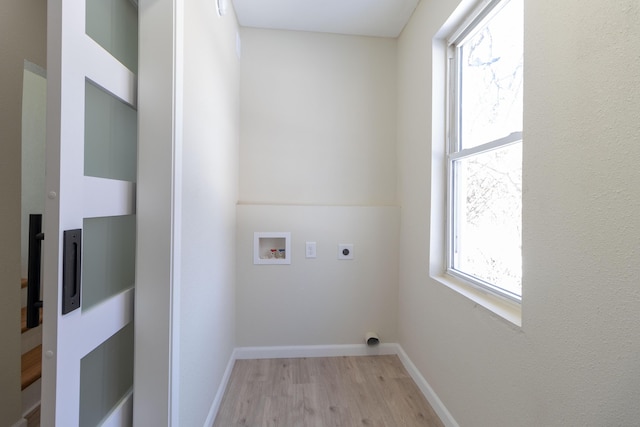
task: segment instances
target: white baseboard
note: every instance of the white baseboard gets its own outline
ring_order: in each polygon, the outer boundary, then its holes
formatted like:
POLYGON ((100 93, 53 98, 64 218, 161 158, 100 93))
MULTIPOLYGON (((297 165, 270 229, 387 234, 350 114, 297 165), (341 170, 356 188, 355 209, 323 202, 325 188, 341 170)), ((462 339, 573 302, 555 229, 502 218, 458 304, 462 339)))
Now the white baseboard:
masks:
POLYGON ((296 346, 252 347, 239 347, 234 349, 204 426, 213 426, 217 414, 233 368, 236 360, 251 359, 282 358, 321 357, 357 356, 378 355, 397 355, 407 371, 443 423, 447 427, 460 427, 451 414, 399 344, 395 343, 384 343, 371 347, 364 344, 342 345, 296 346))
POLYGON ((446 427, 459 427, 458 424, 432 388, 413 363, 409 358, 400 345, 398 345, 398 356, 407 371, 419 388, 438 416, 446 427))
POLYGON ((236 359, 254 359, 277 358, 325 357, 353 356, 382 355, 397 354, 397 344, 387 344, 383 343, 373 347, 370 347, 365 344, 343 345, 294 346, 262 347, 240 347, 235 349, 236 359))
POLYGON ((234 349, 228 362, 222 380, 218 389, 216 395, 212 404, 204 425, 207 426, 212 427, 214 423, 230 378, 235 362, 238 358, 236 356, 237 349, 234 349))

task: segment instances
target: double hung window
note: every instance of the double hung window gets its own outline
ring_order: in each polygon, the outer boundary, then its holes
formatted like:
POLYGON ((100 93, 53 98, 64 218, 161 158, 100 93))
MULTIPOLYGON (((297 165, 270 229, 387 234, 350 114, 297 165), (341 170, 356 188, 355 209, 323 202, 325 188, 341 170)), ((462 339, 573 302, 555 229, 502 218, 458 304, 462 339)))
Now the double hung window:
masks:
POLYGON ((447 160, 448 176, 447 272, 470 283, 512 300, 520 301, 522 293, 521 280, 522 176, 523 71, 523 0, 488 1, 484 8, 475 12, 449 40, 448 51, 449 59, 448 63, 449 83, 447 160))

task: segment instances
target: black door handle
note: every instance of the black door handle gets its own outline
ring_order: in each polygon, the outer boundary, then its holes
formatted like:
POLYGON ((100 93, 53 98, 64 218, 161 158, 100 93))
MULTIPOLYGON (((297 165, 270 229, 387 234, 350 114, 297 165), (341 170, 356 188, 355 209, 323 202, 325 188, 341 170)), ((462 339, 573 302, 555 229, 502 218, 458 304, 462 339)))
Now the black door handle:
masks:
POLYGON ((80 307, 81 285, 81 261, 82 229, 64 231, 63 252, 63 277, 62 314, 66 314, 80 307))
POLYGON ((40 325, 40 309, 42 306, 42 302, 40 298, 41 270, 41 243, 44 238, 42 231, 42 214, 29 214, 29 236, 28 259, 27 303, 26 324, 27 328, 34 328, 40 325))

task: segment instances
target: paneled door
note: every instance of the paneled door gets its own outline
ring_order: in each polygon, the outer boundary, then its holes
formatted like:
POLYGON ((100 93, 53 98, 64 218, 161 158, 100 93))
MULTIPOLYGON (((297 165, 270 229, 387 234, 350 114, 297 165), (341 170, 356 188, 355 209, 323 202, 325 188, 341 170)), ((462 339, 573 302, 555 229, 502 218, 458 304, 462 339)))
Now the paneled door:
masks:
POLYGON ((126 426, 132 424, 133 381, 133 337, 136 234, 135 193, 137 170, 137 137, 136 84, 138 49, 138 12, 136 2, 131 0, 48 0, 46 188, 43 293, 43 362, 41 420, 43 426, 126 426))

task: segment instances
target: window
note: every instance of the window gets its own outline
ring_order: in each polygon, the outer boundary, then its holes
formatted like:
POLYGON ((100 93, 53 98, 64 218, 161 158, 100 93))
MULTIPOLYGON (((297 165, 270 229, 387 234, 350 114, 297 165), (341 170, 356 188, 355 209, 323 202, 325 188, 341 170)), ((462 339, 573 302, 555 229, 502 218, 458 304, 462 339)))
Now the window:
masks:
POLYGON ((449 128, 447 158, 448 177, 447 272, 470 283, 516 301, 521 300, 521 248, 523 80, 523 0, 490 1, 470 18, 449 41, 449 87, 448 118, 449 128))

